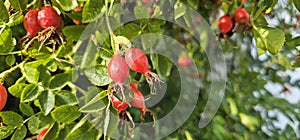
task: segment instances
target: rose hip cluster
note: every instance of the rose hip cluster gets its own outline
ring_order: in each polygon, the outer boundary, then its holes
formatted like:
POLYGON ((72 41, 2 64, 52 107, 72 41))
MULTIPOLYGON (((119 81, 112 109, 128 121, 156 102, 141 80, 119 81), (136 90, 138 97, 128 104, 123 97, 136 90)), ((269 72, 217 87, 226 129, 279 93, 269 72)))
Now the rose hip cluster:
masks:
POLYGON ((41 10, 29 10, 27 14, 25 15, 24 20, 24 26, 27 32, 27 36, 28 35, 31 37, 35 36, 41 29, 46 29, 50 27, 52 27, 57 28, 61 26, 61 18, 53 8, 54 7, 49 6, 45 6, 41 8, 39 9, 41 10))
POLYGON ((63 22, 60 17, 54 9, 53 7, 49 6, 46 6, 42 7, 38 10, 29 10, 26 14, 23 21, 24 26, 27 32, 27 35, 23 37, 20 41, 25 48, 24 50, 27 50, 30 45, 36 40, 40 41, 39 51, 48 39, 47 45, 48 44, 52 44, 53 46, 53 53, 55 48, 55 44, 58 43, 62 44, 63 42, 62 34, 60 32, 63 26, 63 22))
POLYGON ((246 27, 249 23, 249 19, 250 17, 248 13, 245 9, 241 8, 238 8, 234 13, 233 17, 230 17, 229 13, 223 16, 219 19, 218 24, 220 31, 222 34, 226 34, 233 31, 236 26, 236 23, 242 25, 246 25, 246 27))
MULTIPOLYGON (((142 112, 140 118, 141 121, 143 121, 143 117, 147 112, 151 114, 152 115, 154 120, 156 120, 155 119, 151 110, 147 109, 145 105, 145 100, 143 95, 138 89, 138 85, 133 83, 131 83, 128 85, 124 84, 128 78, 129 74, 129 68, 134 71, 142 74, 146 76, 146 80, 149 84, 151 90, 151 94, 155 94, 156 89, 154 85, 156 81, 157 82, 162 82, 157 75, 149 70, 148 65, 148 61, 147 57, 143 52, 143 51, 137 48, 129 48, 125 53, 125 59, 119 54, 115 54, 108 64, 108 73, 110 77, 115 83, 111 89, 117 93, 121 93, 121 95, 122 99, 118 99, 114 94, 109 94, 111 98, 111 101, 113 105, 119 112, 123 111, 127 111, 126 110, 130 105, 138 109, 142 112), (133 91, 133 98, 129 103, 125 97, 124 88, 127 88, 126 87, 130 88, 131 91, 133 91)), ((110 91, 110 93, 114 93, 112 92, 110 91)))

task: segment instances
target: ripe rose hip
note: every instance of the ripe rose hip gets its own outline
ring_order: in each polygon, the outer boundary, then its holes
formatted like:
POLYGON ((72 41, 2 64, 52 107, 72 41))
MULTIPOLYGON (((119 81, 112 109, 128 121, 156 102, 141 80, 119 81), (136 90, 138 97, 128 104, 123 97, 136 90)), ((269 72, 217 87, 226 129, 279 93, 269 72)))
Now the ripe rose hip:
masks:
POLYGON ((43 7, 39 10, 37 18, 38 20, 38 24, 43 28, 55 27, 56 28, 60 27, 61 23, 61 19, 60 17, 54 9, 50 6, 45 6, 43 7))
POLYGON ((135 71, 140 73, 144 74, 149 71, 148 64, 148 60, 146 56, 143 52, 143 51, 137 48, 130 48, 127 52, 126 50, 125 56, 125 60, 130 68, 135 71))
POLYGON ((123 57, 122 57, 118 54, 114 55, 113 57, 110 61, 108 65, 108 73, 111 79, 116 83, 123 83, 127 80, 129 73, 129 69, 127 64, 123 57))
POLYGON ((243 8, 239 8, 235 11, 234 16, 234 18, 237 23, 242 24, 247 24, 249 21, 250 16, 249 16, 248 12, 244 9, 243 8))
POLYGON ((121 111, 125 110, 130 106, 128 104, 123 102, 116 97, 112 94, 112 96, 111 101, 113 105, 116 110, 121 111))
POLYGON ((192 59, 190 57, 183 55, 184 56, 180 56, 177 61, 178 61, 178 65, 181 67, 184 67, 190 65, 192 63, 192 59))
POLYGON ((226 33, 227 33, 233 29, 234 27, 234 22, 229 15, 225 15, 223 16, 219 19, 218 24, 220 31, 225 34, 226 33))
POLYGON ((7 91, 5 87, 1 84, 0 85, 0 111, 3 109, 6 104, 7 100, 7 91))
POLYGON ((130 103, 132 106, 142 111, 143 112, 147 109, 145 105, 145 101, 144 97, 140 91, 138 89, 138 85, 133 83, 131 83, 129 84, 132 89, 134 93, 134 97, 132 101, 130 103))
POLYGON ((28 35, 32 37, 36 34, 42 29, 38 23, 37 17, 38 13, 38 10, 29 10, 26 14, 24 18, 23 23, 28 35))
POLYGON ((300 15, 298 15, 296 16, 298 21, 300 21, 300 15))
POLYGON ((37 137, 37 140, 42 140, 45 134, 48 130, 48 128, 44 128, 39 134, 37 137))

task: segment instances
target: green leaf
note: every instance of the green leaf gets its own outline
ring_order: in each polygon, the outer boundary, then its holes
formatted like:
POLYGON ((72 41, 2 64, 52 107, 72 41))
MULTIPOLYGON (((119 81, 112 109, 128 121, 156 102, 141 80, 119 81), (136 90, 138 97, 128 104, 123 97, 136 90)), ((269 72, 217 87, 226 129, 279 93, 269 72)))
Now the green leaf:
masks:
POLYGON ((149 14, 147 6, 143 5, 138 5, 140 6, 136 6, 134 9, 134 14, 137 20, 138 19, 150 18, 150 14, 149 14))
POLYGON ((26 103, 21 102, 19 105, 19 107, 22 113, 26 115, 26 116, 30 116, 34 115, 34 112, 31 106, 26 103))
POLYGON ((105 136, 109 136, 117 129, 119 122, 119 117, 117 111, 114 109, 107 109, 105 114, 104 127, 104 134, 105 136))
POLYGON ((13 8, 17 10, 21 10, 21 8, 20 1, 18 0, 9 0, 10 3, 13 8))
POLYGON ((73 131, 66 136, 65 140, 84 140, 82 139, 88 140, 92 140, 96 138, 99 132, 99 131, 92 126, 89 122, 86 122, 78 128, 73 131))
POLYGON ((239 116, 242 124, 244 125, 249 129, 251 130, 249 131, 253 131, 252 132, 256 130, 256 126, 257 126, 259 125, 258 118, 256 118, 252 116, 242 113, 239 113, 239 116))
POLYGON ((66 123, 72 122, 73 121, 80 117, 81 113, 78 111, 78 107, 76 106, 62 105, 64 106, 60 106, 56 108, 56 109, 51 112, 51 117, 52 115, 53 119, 59 122, 66 123))
POLYGON ((18 98, 20 98, 22 93, 22 92, 27 85, 28 84, 22 83, 17 83, 19 84, 15 84, 8 88, 9 93, 18 98))
POLYGON ((106 91, 103 91, 101 92, 91 100, 82 107, 80 109, 81 112, 99 112, 99 111, 104 109, 106 106, 106 105, 102 99, 105 97, 106 97, 106 91))
POLYGON ((99 54, 98 52, 100 58, 101 58, 108 61, 112 58, 114 54, 113 53, 111 50, 103 47, 99 47, 99 52, 98 50, 99 54))
POLYGON ((139 35, 141 31, 142 30, 140 26, 134 23, 131 23, 127 24, 124 26, 120 28, 122 36, 124 36, 128 38, 129 39, 131 39, 139 35))
POLYGON ((3 123, 9 126, 21 126, 24 120, 23 119, 20 115, 14 112, 10 111, 6 111, 4 112, 0 112, 0 115, 2 119, 3 123))
POLYGON ((43 140, 52 140, 56 137, 58 133, 59 125, 56 121, 55 123, 51 125, 47 132, 44 136, 43 140))
POLYGON ((4 139, 11 135, 14 131, 14 127, 8 126, 1 126, 0 129, 0 139, 4 139))
POLYGON ((50 124, 54 122, 54 121, 51 115, 49 114, 45 116, 43 113, 40 113, 39 117, 38 117, 41 122, 45 124, 50 124))
MULTIPOLYGON (((256 43, 257 47, 263 50, 268 50, 271 54, 275 55, 275 54, 279 53, 280 49, 282 48, 285 42, 285 36, 284 32, 276 28, 267 27, 263 28, 262 27, 258 27, 254 29, 254 34, 256 41, 256 43)), ((258 53, 261 54, 262 52, 258 53)))
POLYGON ((65 26, 62 31, 68 42, 71 42, 79 40, 80 37, 86 26, 84 25, 72 25, 70 26, 65 26))
POLYGON ((83 6, 82 19, 83 17, 82 21, 85 22, 83 23, 90 22, 94 21, 101 17, 104 13, 105 8, 104 3, 104 1, 102 0, 87 0, 84 7, 83 6))
POLYGON ((29 119, 27 126, 29 128, 27 129, 31 132, 29 133, 36 134, 37 133, 39 125, 39 121, 37 117, 33 116, 29 119))
POLYGON ((0 21, 7 22, 8 22, 9 17, 8 12, 2 0, 0 2, 0 13, 1 17, 0 15, 0 21))
POLYGON ((287 46, 290 48, 296 48, 296 46, 300 46, 300 36, 295 37, 290 39, 287 39, 286 43, 286 47, 287 46))
POLYGON ((54 95, 51 91, 47 90, 43 91, 39 96, 39 99, 40 107, 44 114, 47 115, 53 108, 55 103, 55 99, 54 95))
POLYGON ((23 125, 20 127, 18 127, 12 136, 11 140, 23 140, 25 137, 27 133, 27 130, 25 126, 23 125))
POLYGON ((14 65, 16 61, 16 59, 14 55, 9 55, 7 56, 6 56, 5 60, 7 65, 10 66, 14 65))
POLYGON ((66 105, 74 105, 78 104, 76 96, 71 92, 69 91, 64 90, 57 92, 55 95, 55 103, 57 106, 66 105))
POLYGON ((293 2, 298 11, 300 12, 300 1, 298 0, 293 0, 293 2))
POLYGON ((50 81, 50 89, 51 89, 55 90, 60 89, 66 86, 67 82, 70 81, 71 81, 71 74, 69 73, 60 73, 62 74, 58 74, 52 77, 50 81))
POLYGON ((38 68, 41 64, 41 62, 39 61, 32 61, 34 62, 29 62, 24 65, 24 71, 23 76, 24 74, 29 83, 37 83, 38 81, 40 72, 39 72, 38 68))
POLYGON ((49 87, 51 77, 51 73, 48 71, 46 67, 42 66, 41 65, 38 69, 40 74, 39 75, 39 80, 38 81, 42 83, 43 87, 49 87))
POLYGON ((157 56, 156 58, 156 62, 157 66, 156 66, 158 74, 159 74, 159 76, 165 79, 167 79, 169 76, 171 72, 171 70, 173 66, 173 64, 168 58, 161 55, 155 55, 157 56))
POLYGON ((92 68, 86 69, 84 72, 87 77, 91 82, 92 83, 95 85, 99 86, 103 86, 107 85, 112 82, 112 81, 108 75, 108 70, 107 66, 99 65, 97 66, 96 66, 92 68))
POLYGON ((6 27, 3 32, 0 32, 0 53, 5 53, 10 52, 14 49, 16 42, 12 37, 12 31, 11 29, 6 27))
POLYGON ((274 7, 278 2, 278 0, 272 0, 272 3, 271 4, 265 12, 267 14, 271 13, 272 12, 274 7))
POLYGON ((26 86, 21 95, 21 102, 29 102, 35 100, 38 96, 38 91, 39 89, 37 85, 33 84, 30 84, 26 86))
POLYGON ((186 10, 186 9, 185 5, 184 7, 182 3, 178 2, 177 2, 174 7, 174 19, 176 20, 185 14, 186 10))
POLYGON ((10 27, 20 24, 23 22, 24 16, 22 13, 23 12, 17 12, 15 13, 9 17, 9 22, 8 20, 7 26, 10 27))
POLYGON ((259 8, 256 12, 252 19, 252 20, 256 20, 262 13, 266 8, 266 6, 263 6, 259 8))
POLYGON ((64 11, 69 11, 77 7, 78 6, 78 2, 75 0, 56 0, 57 3, 61 6, 64 11))

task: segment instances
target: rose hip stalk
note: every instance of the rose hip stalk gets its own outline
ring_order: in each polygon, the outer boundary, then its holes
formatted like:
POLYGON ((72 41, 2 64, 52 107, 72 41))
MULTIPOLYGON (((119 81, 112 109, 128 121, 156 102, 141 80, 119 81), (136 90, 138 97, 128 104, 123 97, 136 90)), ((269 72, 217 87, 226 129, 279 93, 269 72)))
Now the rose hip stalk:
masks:
POLYGON ((132 89, 134 93, 134 97, 132 101, 130 103, 132 106, 140 110, 141 112, 140 118, 141 122, 143 121, 143 117, 145 116, 147 112, 152 116, 154 121, 156 120, 154 115, 152 111, 145 106, 145 100, 143 95, 138 89, 138 85, 133 83, 130 83, 129 85, 132 89))
POLYGON ((154 87, 155 82, 162 82, 157 75, 149 70, 148 65, 148 60, 146 56, 143 52, 143 51, 137 48, 130 48, 130 49, 126 51, 125 56, 125 60, 130 68, 131 69, 134 71, 144 74, 146 77, 147 82, 149 83, 150 89, 151 94, 155 94, 156 89, 155 85, 154 87))

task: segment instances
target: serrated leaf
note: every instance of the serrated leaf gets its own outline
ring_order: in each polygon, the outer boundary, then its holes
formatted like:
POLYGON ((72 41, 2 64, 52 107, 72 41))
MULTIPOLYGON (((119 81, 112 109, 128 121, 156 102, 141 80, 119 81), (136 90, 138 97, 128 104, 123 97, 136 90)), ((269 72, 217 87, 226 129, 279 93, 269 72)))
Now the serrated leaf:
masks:
POLYGON ((75 0, 56 0, 57 3, 61 6, 64 11, 69 11, 77 7, 78 6, 78 2, 75 0))
POLYGON ((291 48, 297 48, 295 47, 300 46, 300 36, 296 36, 298 37, 295 37, 286 41, 286 45, 291 48))
POLYGON ((62 87, 66 86, 67 82, 70 81, 71 81, 71 74, 69 73, 60 73, 62 74, 58 74, 52 77, 50 81, 50 89, 56 90, 59 89, 64 88, 62 87))
POLYGON ((112 51, 108 49, 103 47, 99 47, 99 52, 98 50, 99 54, 98 52, 100 58, 104 59, 105 60, 110 60, 113 56, 114 55, 112 51))
POLYGON ((108 75, 108 70, 107 66, 99 65, 97 66, 96 66, 92 68, 86 69, 84 72, 87 77, 91 82, 92 83, 95 85, 99 86, 103 86, 107 85, 112 82, 112 81, 108 75))
POLYGON ((51 115, 49 114, 45 116, 43 113, 40 113, 39 117, 38 115, 39 120, 45 124, 50 124, 54 122, 54 121, 51 115))
POLYGON ((99 131, 92 126, 89 122, 86 122, 78 128, 74 130, 66 136, 65 140, 79 140, 83 139, 90 140, 95 139, 99 132, 99 131))
POLYGON ((29 116, 34 115, 34 112, 31 106, 26 103, 21 102, 19 105, 19 107, 21 111, 24 115, 29 116))
POLYGON ((14 112, 10 111, 6 111, 4 112, 0 112, 0 115, 2 119, 3 123, 9 126, 21 126, 24 120, 23 119, 20 115, 14 112))
POLYGON ((73 93, 69 91, 63 90, 64 91, 60 91, 55 94, 55 103, 57 106, 66 105, 74 105, 78 104, 76 97, 73 93))
POLYGON ((300 1, 298 0, 293 0, 293 2, 298 11, 300 12, 300 1))
POLYGON ((57 122, 67 123, 71 122, 75 120, 79 117, 80 117, 81 113, 78 111, 78 107, 76 106, 62 105, 64 106, 60 106, 55 109, 51 112, 51 116, 52 116, 54 120, 59 121, 57 122))
POLYGON ((32 61, 34 62, 29 62, 24 65, 24 71, 23 75, 25 75, 25 76, 28 81, 28 82, 33 83, 37 83, 38 81, 40 72, 39 72, 38 68, 41 64, 41 62, 37 61, 32 61))
POLYGON ((58 133, 59 125, 56 121, 54 124, 52 124, 46 133, 43 138, 43 140, 52 140, 56 137, 58 133))
POLYGON ((86 26, 84 25, 70 25, 72 26, 67 26, 63 28, 62 33, 63 31, 64 36, 66 36, 68 42, 71 42, 79 40, 80 37, 86 26))
POLYGON ((23 90, 24 90, 24 88, 29 84, 21 83, 17 83, 19 84, 12 85, 12 86, 8 88, 9 93, 18 98, 20 98, 23 90))
POLYGON ((43 111, 45 115, 48 115, 53 108, 55 103, 55 99, 54 95, 51 91, 47 90, 43 91, 39 96, 39 101, 41 110, 43 111))
POLYGON ((25 126, 23 124, 22 126, 17 128, 12 136, 11 140, 23 140, 25 137, 27 133, 27 130, 25 126))
POLYGON ((94 0, 87 0, 84 7, 83 8, 82 16, 82 20, 84 23, 89 22, 95 21, 96 20, 101 17, 104 13, 105 8, 104 3, 104 1, 94 0))
POLYGON ((106 91, 103 91, 101 92, 91 100, 82 107, 80 109, 81 112, 99 112, 99 111, 104 109, 106 106, 106 105, 103 101, 102 99, 105 97, 106 97, 106 91))
POLYGON ((7 22, 9 18, 8 12, 3 2, 4 1, 0 1, 0 13, 1 17, 0 15, 0 21, 7 22))
POLYGON ((270 53, 274 55, 278 53, 283 46, 285 42, 285 36, 284 32, 276 28, 267 27, 263 28, 261 27, 257 27, 255 30, 256 45, 260 48, 266 48, 270 53))
POLYGON ((12 51, 14 49, 15 41, 12 37, 12 30, 10 28, 6 27, 7 28, 3 27, 4 28, 6 28, 2 31, 4 32, 0 32, 0 53, 6 53, 12 51))
POLYGON ((9 0, 9 1, 13 8, 17 10, 21 10, 21 5, 19 0, 9 0))
POLYGON ((251 132, 252 130, 252 132, 256 130, 256 126, 257 126, 259 125, 258 118, 256 118, 254 117, 243 113, 239 113, 239 116, 241 120, 241 123, 246 126, 246 127, 250 129, 251 132))
POLYGON ((14 131, 14 127, 8 126, 1 126, 0 129, 0 139, 4 139, 11 135, 14 131))
POLYGON ((35 100, 38 96, 38 91, 39 89, 37 85, 33 84, 30 84, 26 86, 21 95, 21 102, 29 102, 35 100))
POLYGON ((39 125, 39 121, 37 117, 33 116, 29 119, 29 120, 27 124, 28 130, 31 132, 29 133, 36 134, 37 133, 39 125))
POLYGON ((120 27, 121 31, 121 34, 129 39, 131 39, 139 35, 141 31, 142 30, 140 26, 134 23, 130 23, 128 24, 127 24, 121 28, 120 27))
POLYGON ((268 25, 268 23, 264 16, 262 14, 258 16, 256 20, 254 20, 255 26, 260 27, 267 27, 268 25))

